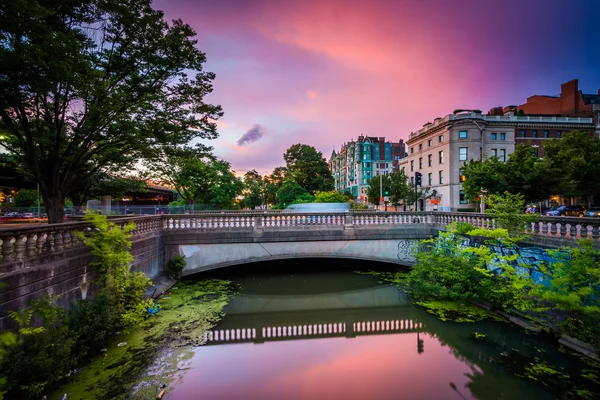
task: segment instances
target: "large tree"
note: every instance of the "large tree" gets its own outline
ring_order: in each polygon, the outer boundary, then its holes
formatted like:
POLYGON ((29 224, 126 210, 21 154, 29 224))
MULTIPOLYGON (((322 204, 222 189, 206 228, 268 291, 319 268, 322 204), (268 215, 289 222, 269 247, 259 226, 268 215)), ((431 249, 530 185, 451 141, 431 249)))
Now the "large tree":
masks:
POLYGON ((540 159, 529 144, 518 144, 515 148, 515 150, 509 157, 506 163, 506 173, 504 179, 508 192, 521 194, 526 202, 534 202, 546 199, 551 195, 557 193, 558 187, 562 186, 560 183, 564 177, 562 169, 555 166, 547 159, 540 159))
POLYGON ((255 209, 255 208, 263 205, 265 201, 265 182, 260 174, 256 170, 252 170, 247 172, 244 176, 243 204, 245 208, 255 209))
POLYGON ((465 177, 462 186, 466 196, 471 202, 476 202, 476 198, 480 196, 482 189, 491 194, 500 194, 508 189, 505 179, 507 172, 506 164, 502 162, 495 156, 485 160, 476 159, 470 160, 464 164, 462 175, 465 177))
POLYGON ((0 142, 24 168, 30 171, 38 183, 48 211, 50 223, 62 222, 64 215, 64 201, 68 192, 81 181, 98 172, 110 167, 131 168, 136 160, 151 153, 152 148, 165 143, 182 145, 197 137, 213 138, 217 136, 215 120, 223 115, 220 107, 203 103, 204 96, 211 92, 214 74, 202 71, 206 56, 196 47, 195 32, 180 20, 165 22, 162 12, 151 8, 151 0, 0 0, 0 142))
POLYGON ((297 183, 313 195, 318 191, 330 191, 334 189, 334 181, 327 163, 323 157, 321 152, 318 152, 314 147, 303 144, 293 144, 284 154, 284 158, 286 162, 287 173, 286 178, 291 179, 297 183))
POLYGON ((160 157, 145 162, 149 177, 163 184, 174 188, 184 202, 193 210, 196 204, 211 204, 218 207, 229 209, 233 207, 235 199, 242 191, 243 187, 242 181, 236 177, 228 162, 217 159, 211 152, 212 148, 199 144, 194 147, 185 146, 181 147, 173 146, 165 146, 160 157))
POLYGON ((280 188, 285 180, 286 173, 287 171, 285 167, 276 167, 270 175, 264 177, 265 187, 265 202, 272 205, 277 203, 277 193, 280 188))
POLYGON ((562 195, 584 197, 600 194, 600 139, 586 132, 574 131, 564 135, 560 140, 554 139, 544 145, 545 160, 550 164, 550 168, 562 178, 559 184, 552 188, 554 192, 562 195))

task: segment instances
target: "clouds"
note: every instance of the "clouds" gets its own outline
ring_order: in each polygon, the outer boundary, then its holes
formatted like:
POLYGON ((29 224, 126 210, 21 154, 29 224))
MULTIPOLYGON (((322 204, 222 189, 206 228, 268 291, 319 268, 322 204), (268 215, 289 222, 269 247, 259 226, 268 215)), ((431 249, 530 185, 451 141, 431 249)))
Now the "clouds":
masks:
POLYGON ((251 144, 261 139, 265 133, 264 129, 261 125, 257 124, 250 129, 236 142, 238 146, 243 146, 251 144))
POLYGON ((557 94, 561 83, 578 77, 583 91, 595 93, 600 85, 598 70, 600 55, 592 50, 596 23, 594 17, 600 10, 600 2, 571 2, 567 8, 561 0, 506 0, 503 7, 478 0, 447 1, 337 0, 209 0, 199 3, 193 0, 157 0, 152 4, 165 10, 167 18, 182 18, 198 32, 198 47, 207 54, 206 70, 215 72, 214 90, 206 100, 223 107, 226 116, 219 123, 220 137, 214 142, 215 154, 230 161, 234 168, 265 170, 283 164, 282 152, 295 143, 307 143, 328 156, 332 148, 363 134, 385 137, 390 140, 405 139, 426 122, 445 115, 458 108, 474 108, 486 111, 493 106, 522 103, 533 94, 557 94), (268 140, 264 138, 264 127, 269 127, 268 140))

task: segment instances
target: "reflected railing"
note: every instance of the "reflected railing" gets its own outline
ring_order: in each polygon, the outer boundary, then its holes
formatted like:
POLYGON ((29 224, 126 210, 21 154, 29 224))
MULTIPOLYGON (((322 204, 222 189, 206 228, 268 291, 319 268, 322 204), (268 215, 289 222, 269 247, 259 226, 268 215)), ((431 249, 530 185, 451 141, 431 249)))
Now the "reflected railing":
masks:
POLYGON ((409 319, 394 319, 392 320, 378 320, 358 321, 349 323, 345 322, 293 325, 254 327, 247 327, 223 329, 214 329, 205 333, 203 341, 207 344, 220 344, 242 342, 249 342, 262 343, 267 341, 288 340, 334 337, 353 337, 361 335, 370 335, 388 333, 409 333, 421 331, 425 328, 422 321, 409 319))

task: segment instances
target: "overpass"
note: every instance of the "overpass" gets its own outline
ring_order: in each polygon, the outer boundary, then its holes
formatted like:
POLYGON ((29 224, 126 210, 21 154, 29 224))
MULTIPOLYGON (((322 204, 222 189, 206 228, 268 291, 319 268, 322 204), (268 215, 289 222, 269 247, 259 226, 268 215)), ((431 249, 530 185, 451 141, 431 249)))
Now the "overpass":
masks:
MULTIPOLYGON (((341 213, 292 213, 277 211, 255 212, 221 211, 189 215, 162 215, 118 218, 112 219, 118 226, 133 222, 137 224, 132 237, 133 269, 143 272, 152 279, 163 273, 166 262, 175 255, 185 255, 188 264, 183 273, 189 275, 207 270, 245 263, 292 258, 344 258, 387 262, 409 266, 414 262, 410 248, 419 240, 433 236, 452 222, 464 222, 480 227, 495 227, 495 220, 486 214, 431 212, 378 212, 356 211, 341 213)), ((77 235, 92 228, 87 222, 72 222, 62 224, 0 229, 1 250, 0 267, 0 320, 7 315, 7 311, 26 307, 30 301, 42 295, 61 295, 58 301, 66 306, 69 302, 95 295, 96 287, 92 283, 98 276, 96 268, 90 265, 94 258, 77 235)), ((531 224, 529 241, 539 246, 556 247, 573 244, 577 238, 586 237, 600 241, 600 220, 589 218, 548 217, 531 224)))

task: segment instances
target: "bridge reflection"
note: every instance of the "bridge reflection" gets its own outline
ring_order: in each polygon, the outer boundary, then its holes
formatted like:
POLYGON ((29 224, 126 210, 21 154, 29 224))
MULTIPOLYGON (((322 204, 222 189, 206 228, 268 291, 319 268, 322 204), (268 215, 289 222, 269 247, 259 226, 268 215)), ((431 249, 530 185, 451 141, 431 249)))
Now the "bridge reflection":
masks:
POLYGON ((253 343, 257 344, 272 341, 296 340, 338 337, 352 338, 363 335, 389 334, 423 332, 425 328, 420 310, 412 306, 406 294, 394 286, 383 286, 379 285, 375 287, 332 294, 324 293, 301 296, 267 295, 241 295, 234 299, 225 309, 226 317, 212 330, 204 335, 204 344, 209 345, 236 343, 253 343))
POLYGON ((270 326, 255 328, 233 328, 215 329, 205 334, 204 339, 207 345, 214 344, 239 343, 245 342, 262 343, 268 341, 293 340, 338 337, 344 337, 351 338, 360 335, 369 335, 391 333, 411 333, 423 331, 424 327, 421 321, 398 319, 394 320, 362 321, 350 323, 342 322, 307 325, 270 326))

